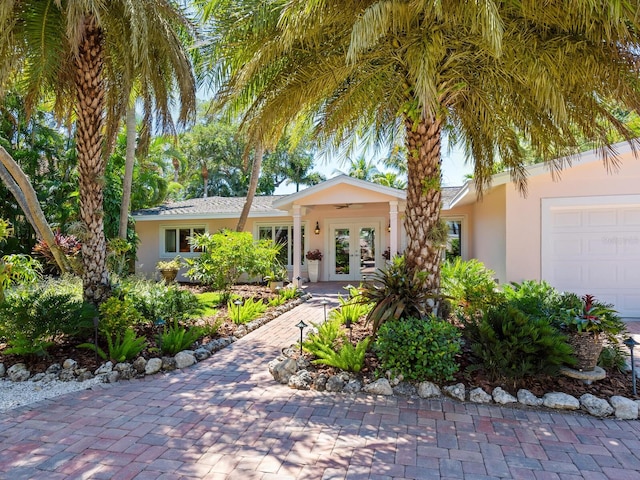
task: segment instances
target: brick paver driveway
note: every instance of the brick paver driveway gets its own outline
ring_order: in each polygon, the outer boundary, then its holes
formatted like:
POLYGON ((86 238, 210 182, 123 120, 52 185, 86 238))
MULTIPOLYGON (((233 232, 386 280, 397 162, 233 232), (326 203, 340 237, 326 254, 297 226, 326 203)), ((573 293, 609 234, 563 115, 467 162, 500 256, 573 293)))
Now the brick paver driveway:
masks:
POLYGON ((442 478, 477 479, 500 478, 547 479, 640 479, 640 421, 599 420, 588 416, 456 403, 449 400, 429 400, 333 394, 291 390, 272 381, 265 365, 278 354, 279 349, 296 341, 300 333, 294 326, 300 320, 320 319, 323 314, 318 296, 189 370, 132 381, 124 381, 106 389, 80 392, 8 412, 0 416, 0 479, 167 479, 190 478, 225 479, 431 479, 442 478))

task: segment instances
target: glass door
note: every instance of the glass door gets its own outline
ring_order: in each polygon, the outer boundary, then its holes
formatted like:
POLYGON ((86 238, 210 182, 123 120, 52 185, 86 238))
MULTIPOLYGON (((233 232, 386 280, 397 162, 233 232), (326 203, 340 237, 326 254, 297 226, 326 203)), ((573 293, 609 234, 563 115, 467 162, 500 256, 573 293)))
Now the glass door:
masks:
POLYGON ((374 273, 377 267, 378 258, 378 243, 377 226, 373 224, 352 224, 348 225, 331 225, 330 229, 329 280, 334 281, 359 281, 374 273))

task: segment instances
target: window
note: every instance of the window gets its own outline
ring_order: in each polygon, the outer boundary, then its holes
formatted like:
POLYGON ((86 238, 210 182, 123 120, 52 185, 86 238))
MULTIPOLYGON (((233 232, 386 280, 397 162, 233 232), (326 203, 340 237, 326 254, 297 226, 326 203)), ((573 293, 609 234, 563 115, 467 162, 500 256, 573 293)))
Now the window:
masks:
POLYGON ((205 233, 205 228, 200 226, 196 227, 184 226, 186 227, 163 228, 163 245, 161 245, 161 253, 165 256, 173 256, 178 254, 182 255, 184 254, 197 253, 201 251, 201 249, 193 248, 189 243, 189 239, 196 234, 200 234, 205 233))
MULTIPOLYGON (((278 258, 283 265, 291 267, 293 264, 293 225, 262 225, 258 227, 258 238, 261 240, 265 239, 272 240, 275 244, 279 244, 282 246, 278 258)), ((301 228, 301 242, 303 247, 305 244, 305 229, 303 225, 301 228)), ((300 263, 302 263, 304 259, 304 248, 301 247, 301 254, 300 263)))
POLYGON ((445 253, 445 257, 452 260, 462 256, 462 219, 445 219, 448 229, 448 239, 445 253))

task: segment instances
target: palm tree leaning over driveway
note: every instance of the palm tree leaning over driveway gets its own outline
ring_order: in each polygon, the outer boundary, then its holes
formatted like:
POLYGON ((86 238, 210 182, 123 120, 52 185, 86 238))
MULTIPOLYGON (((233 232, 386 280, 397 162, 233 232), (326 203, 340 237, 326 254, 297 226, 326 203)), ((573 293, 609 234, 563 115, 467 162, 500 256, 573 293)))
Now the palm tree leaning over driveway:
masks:
MULTIPOLYGON (((215 72, 226 77, 220 100, 244 112, 244 126, 258 134, 268 149, 292 123, 314 130, 319 141, 341 146, 358 134, 377 139, 380 147, 402 136, 407 148, 408 181, 405 226, 409 238, 405 257, 411 271, 428 271, 425 287, 439 288, 439 249, 429 236, 440 224, 441 194, 441 137, 446 126, 474 163, 475 182, 480 188, 488 186, 493 163, 501 160, 510 170, 512 179, 525 191, 526 186, 521 139, 527 140, 541 157, 548 161, 576 147, 580 136, 594 140, 600 147, 607 147, 611 130, 616 130, 628 139, 630 133, 609 112, 613 106, 631 110, 640 108, 640 94, 637 87, 640 8, 637 2, 594 0, 546 1, 371 0, 344 0, 336 3, 319 0, 258 1, 240 0, 233 2, 210 0, 208 4, 222 45, 220 67, 215 72)), ((568 162, 559 159, 551 166, 557 169, 568 162)), ((603 158, 611 160, 610 150, 602 148, 603 158)))
POLYGON ((195 109, 195 82, 181 36, 188 34, 188 23, 170 0, 139 0, 134 2, 116 0, 3 0, 0 10, 0 95, 16 79, 25 87, 30 108, 43 98, 55 100, 55 111, 59 118, 75 119, 78 162, 81 219, 86 231, 83 243, 83 288, 85 300, 99 304, 108 294, 109 283, 106 265, 106 246, 103 217, 103 182, 106 160, 112 148, 120 119, 124 116, 130 93, 136 81, 140 82, 142 96, 149 107, 154 109, 163 128, 171 125, 171 86, 175 85, 181 99, 180 118, 184 122, 195 109), (171 79, 171 84, 164 83, 167 78, 171 79))

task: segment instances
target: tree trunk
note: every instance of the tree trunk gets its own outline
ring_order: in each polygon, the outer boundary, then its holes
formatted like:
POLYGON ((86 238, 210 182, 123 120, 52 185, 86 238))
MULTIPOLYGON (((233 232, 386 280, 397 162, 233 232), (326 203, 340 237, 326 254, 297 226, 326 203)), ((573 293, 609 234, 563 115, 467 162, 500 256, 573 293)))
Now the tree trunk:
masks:
POLYGON ((428 272, 424 287, 434 292, 438 292, 440 284, 440 245, 431 242, 429 232, 439 226, 441 206, 441 123, 437 120, 432 118, 426 119, 422 118, 415 129, 413 121, 405 118, 405 125, 407 134, 408 168, 407 202, 405 212, 405 227, 407 234, 406 262, 410 272, 424 271, 428 272))
POLYGON ((128 219, 131 200, 132 178, 135 159, 136 139, 136 129, 135 100, 134 103, 127 108, 126 119, 126 143, 125 172, 123 182, 123 193, 120 212, 119 233, 119 237, 126 240, 127 236, 128 219))
POLYGON ((78 162, 80 201, 80 216, 85 229, 85 238, 82 245, 83 267, 83 293, 86 301, 99 304, 109 296, 109 281, 106 266, 106 241, 104 233, 103 186, 105 167, 105 159, 103 155, 104 139, 104 130, 105 94, 102 73, 104 63, 103 34, 93 15, 87 15, 84 19, 84 35, 75 60, 75 86, 77 98, 77 128, 76 135, 78 162))
POLYGON ((263 148, 261 144, 258 144, 255 149, 255 155, 252 167, 250 178, 249 186, 245 203, 236 227, 236 232, 243 232, 246 222, 257 188, 263 156, 263 148))
POLYGON ((43 239, 49 247, 62 273, 71 272, 72 268, 67 258, 55 242, 55 236, 48 223, 40 206, 36 193, 29 180, 20 167, 4 148, 0 146, 0 161, 3 171, 0 176, 14 196, 25 214, 25 216, 34 229, 38 238, 43 239))
POLYGON ((208 190, 207 192, 208 186, 208 171, 207 166, 203 164, 201 169, 201 173, 203 181, 203 198, 207 198, 208 196, 208 190))

